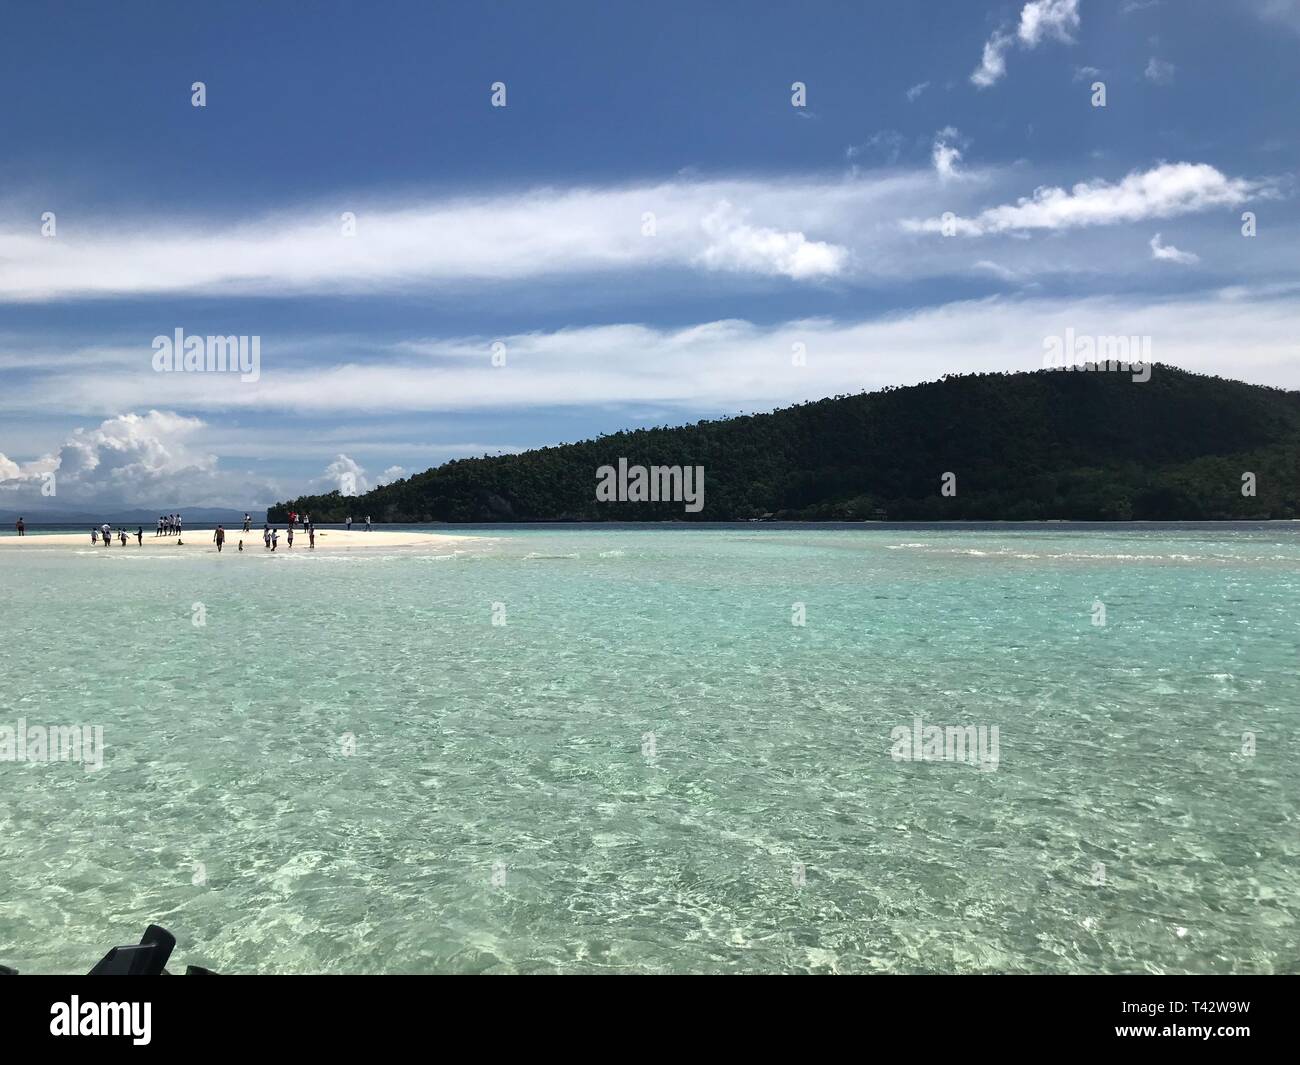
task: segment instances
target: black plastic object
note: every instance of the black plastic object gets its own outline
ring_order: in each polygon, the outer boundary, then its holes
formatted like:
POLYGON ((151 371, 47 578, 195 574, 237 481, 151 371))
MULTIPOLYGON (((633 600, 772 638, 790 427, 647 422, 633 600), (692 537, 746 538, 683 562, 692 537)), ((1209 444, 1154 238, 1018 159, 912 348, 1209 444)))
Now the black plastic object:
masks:
POLYGON ((161 975, 176 943, 175 936, 160 926, 150 924, 137 945, 112 948, 87 975, 161 975))

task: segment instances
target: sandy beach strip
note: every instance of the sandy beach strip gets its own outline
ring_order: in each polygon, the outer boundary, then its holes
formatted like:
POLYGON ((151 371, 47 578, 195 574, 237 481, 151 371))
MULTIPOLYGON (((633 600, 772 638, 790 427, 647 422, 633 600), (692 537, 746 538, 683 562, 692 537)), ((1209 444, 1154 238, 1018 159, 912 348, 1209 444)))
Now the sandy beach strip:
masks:
MULTIPOLYGON (((411 547, 445 548, 485 539, 479 536, 411 531, 354 530, 349 531, 336 529, 317 529, 315 551, 362 550, 378 548, 411 547)), ((87 549, 92 547, 88 528, 84 533, 30 533, 21 537, 11 533, 0 537, 0 550, 87 549)), ((212 527, 185 530, 179 546, 176 536, 155 536, 153 530, 145 529, 142 547, 172 550, 205 550, 216 553, 212 527)), ((225 551, 238 551, 238 540, 244 540, 244 552, 264 552, 261 527, 254 527, 249 533, 226 529, 225 551)), ((294 547, 288 548, 285 529, 281 528, 276 553, 311 551, 308 533, 295 529, 294 547)), ((134 533, 128 529, 128 541, 125 547, 115 538, 111 546, 93 545, 100 551, 139 550, 134 533)))

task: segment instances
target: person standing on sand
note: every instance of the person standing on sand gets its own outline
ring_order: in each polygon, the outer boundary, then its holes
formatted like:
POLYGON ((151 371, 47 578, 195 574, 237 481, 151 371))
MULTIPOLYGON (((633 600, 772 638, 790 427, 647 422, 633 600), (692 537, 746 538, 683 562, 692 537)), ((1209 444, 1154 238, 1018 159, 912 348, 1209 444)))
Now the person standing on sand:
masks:
POLYGON ((291 523, 287 531, 287 547, 291 549, 293 545, 294 533, 294 527, 291 523))
POLYGON ((367 515, 365 520, 367 532, 372 531, 372 527, 371 516, 367 515))
POLYGON ((101 537, 106 547, 111 546, 111 528, 108 523, 104 523, 101 527, 101 537))
POLYGON ((214 542, 216 543, 218 552, 222 552, 225 536, 225 532, 223 526, 219 524, 214 532, 214 542))
POLYGON ((25 536, 25 523, 23 517, 18 517, 16 524, 17 536, 25 536))
POLYGON ((246 512, 243 519, 243 532, 247 534, 250 530, 251 515, 246 512))
POLYGON ((350 515, 345 518, 346 530, 350 532, 351 527, 352 523, 352 519, 350 515))
POLYGON ((142 524, 141 526, 138 526, 136 537, 137 539, 138 546, 142 546, 143 534, 142 524))
POLYGON ((91 533, 91 538, 92 546, 98 546, 98 530, 92 526, 91 533))
POLYGON ((264 540, 264 547, 269 549, 271 536, 269 523, 264 526, 264 532, 263 536, 264 540))
POLYGON ((314 525, 308 526, 309 542, 309 547, 314 550, 315 544, 315 535, 314 525))
POLYGON ((278 527, 271 530, 271 549, 273 553, 278 545, 278 527))

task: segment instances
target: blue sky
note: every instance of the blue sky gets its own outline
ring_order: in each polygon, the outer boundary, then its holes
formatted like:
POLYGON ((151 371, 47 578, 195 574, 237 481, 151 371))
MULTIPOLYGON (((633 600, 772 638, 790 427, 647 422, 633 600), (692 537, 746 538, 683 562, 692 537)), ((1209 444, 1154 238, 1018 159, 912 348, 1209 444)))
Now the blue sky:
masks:
POLYGON ((59 505, 259 506, 303 492, 372 485, 461 455, 521 449, 638 425, 676 423, 967 371, 1038 369, 1049 334, 1150 335, 1156 360, 1263 383, 1300 387, 1295 337, 1300 0, 1038 0, 1003 3, 909 3, 57 4, 9 5, 0 64, 0 507, 40 511, 45 474, 55 473, 59 505), (259 377, 154 370, 154 336, 260 336, 259 377), (504 82, 506 107, 492 107, 492 83, 504 82), (1242 236, 1243 212, 1256 215, 1257 236, 1242 236), (207 106, 193 107, 192 83, 204 82, 207 106), (792 105, 793 83, 806 85, 806 106, 792 105))

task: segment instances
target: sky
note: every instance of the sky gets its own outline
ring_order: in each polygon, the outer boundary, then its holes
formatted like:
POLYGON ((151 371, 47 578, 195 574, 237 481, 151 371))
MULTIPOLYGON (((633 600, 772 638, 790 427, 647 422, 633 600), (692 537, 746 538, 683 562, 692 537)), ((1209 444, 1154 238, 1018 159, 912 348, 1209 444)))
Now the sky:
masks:
POLYGON ((916 0, 912 2, 400 3, 43 3, 9 2, 0 43, 0 510, 223 506, 249 511, 308 492, 359 492, 461 456, 505 453, 643 426, 678 424, 969 372, 1042 369, 1047 338, 1066 335, 1149 337, 1154 361, 1262 384, 1300 389, 1300 223, 1295 184, 1300 138, 1300 0, 916 0), (247 337, 245 373, 206 368, 207 337, 247 337), (166 360, 178 331, 204 348, 197 360, 166 360))

